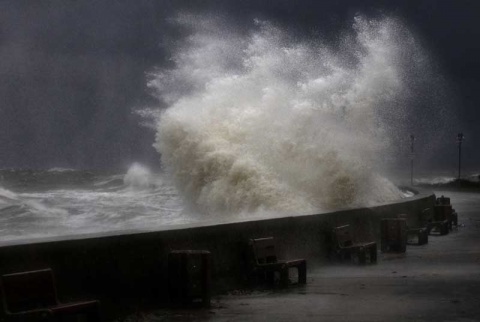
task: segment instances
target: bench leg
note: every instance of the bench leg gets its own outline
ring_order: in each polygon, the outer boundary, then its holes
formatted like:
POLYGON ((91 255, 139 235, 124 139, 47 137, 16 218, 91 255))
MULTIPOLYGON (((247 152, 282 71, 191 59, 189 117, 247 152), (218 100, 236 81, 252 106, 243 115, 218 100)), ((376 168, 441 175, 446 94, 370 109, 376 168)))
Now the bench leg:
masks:
POLYGON ((449 227, 448 222, 446 223, 442 223, 441 226, 440 235, 445 235, 449 233, 449 227))
POLYGON ((363 247, 359 249, 357 253, 358 255, 359 264, 365 264, 366 262, 366 254, 365 247, 364 249, 363 247))
POLYGON ((399 249, 399 252, 404 253, 405 253, 407 248, 407 244, 406 239, 405 239, 401 241, 399 249))
POLYGON ((430 235, 432 230, 434 227, 432 223, 428 223, 427 226, 427 234, 430 235))
POLYGON ((275 272, 273 271, 266 271, 265 273, 265 277, 267 284, 272 285, 274 285, 275 279, 275 272))
POLYGON ((372 263, 376 263, 377 261, 377 246, 376 244, 371 247, 370 248, 370 262, 372 263))
POLYGON ((281 285, 285 287, 288 286, 289 282, 289 268, 287 267, 283 267, 285 268, 280 269, 280 281, 281 285))
POLYGON ((381 245, 381 251, 382 253, 386 253, 388 250, 388 243, 386 239, 382 238, 381 245))
POLYGON ((422 230, 419 234, 419 245, 428 244, 428 231, 424 230, 422 230))
POLYGON ((298 283, 301 284, 306 284, 306 261, 297 266, 298 272, 298 283))

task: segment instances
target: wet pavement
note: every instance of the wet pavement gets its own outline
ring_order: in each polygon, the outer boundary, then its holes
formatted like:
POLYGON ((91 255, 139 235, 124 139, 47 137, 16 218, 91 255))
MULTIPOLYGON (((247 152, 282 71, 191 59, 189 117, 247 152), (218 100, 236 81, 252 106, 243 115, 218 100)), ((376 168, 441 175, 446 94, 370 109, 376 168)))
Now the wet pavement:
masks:
POLYGON ((406 253, 400 255, 379 253, 378 264, 361 266, 357 265, 339 265, 329 264, 319 267, 309 268, 306 286, 292 285, 288 288, 263 291, 234 292, 213 298, 211 308, 198 310, 163 310, 129 317, 126 321, 437 321, 480 321, 480 193, 452 192, 436 192, 437 197, 443 194, 451 198, 451 202, 459 215, 459 227, 445 236, 429 236, 429 243, 421 246, 408 246, 406 253))

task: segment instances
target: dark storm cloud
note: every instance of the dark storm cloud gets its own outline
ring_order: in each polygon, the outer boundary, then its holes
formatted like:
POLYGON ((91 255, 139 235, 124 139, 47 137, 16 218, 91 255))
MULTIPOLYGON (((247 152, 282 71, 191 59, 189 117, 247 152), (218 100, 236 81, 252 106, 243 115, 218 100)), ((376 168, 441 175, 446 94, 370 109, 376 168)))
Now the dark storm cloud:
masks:
POLYGON ((132 108, 148 99, 144 91, 144 71, 152 65, 161 62, 162 52, 158 44, 158 35, 163 19, 153 2, 140 2, 130 6, 127 2, 111 1, 68 2, 60 1, 12 1, 1 3, 0 91, 2 116, 0 120, 1 150, 0 166, 21 167, 75 166, 84 167, 106 167, 122 165, 123 159, 133 159, 149 149, 148 134, 137 126, 138 120, 131 113, 132 108))
MULTIPOLYGON (((468 138, 473 142, 480 139, 480 133, 475 131, 478 118, 476 107, 480 101, 479 90, 480 54, 478 17, 480 12, 476 1, 345 1, 288 1, 284 0, 252 1, 33 1, 1 1, 0 9, 0 167, 123 167, 134 161, 156 163, 158 157, 151 147, 154 135, 151 131, 138 125, 140 120, 131 112, 136 107, 148 106, 153 103, 145 88, 145 73, 154 67, 169 64, 168 48, 182 35, 182 31, 166 22, 180 10, 195 14, 223 15, 229 22, 232 29, 248 31, 254 18, 267 19, 285 27, 298 37, 313 37, 320 34, 329 41, 336 42, 339 30, 344 30, 355 14, 359 12, 371 16, 390 14, 402 17, 431 52, 457 95, 458 113, 468 138)), ((473 163, 477 156, 472 148, 469 156, 473 163)), ((466 153, 470 148, 465 144, 466 153)))

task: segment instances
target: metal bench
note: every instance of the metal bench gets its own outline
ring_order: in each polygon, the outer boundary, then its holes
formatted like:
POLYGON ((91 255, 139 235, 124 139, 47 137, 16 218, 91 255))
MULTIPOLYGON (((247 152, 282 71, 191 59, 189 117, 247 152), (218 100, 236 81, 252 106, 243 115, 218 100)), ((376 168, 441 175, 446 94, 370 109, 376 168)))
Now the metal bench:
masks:
POLYGON ((296 268, 298 271, 298 284, 306 284, 306 259, 284 260, 278 260, 276 254, 274 238, 272 237, 265 238, 251 239, 249 243, 250 245, 253 257, 253 265, 252 272, 256 275, 262 275, 268 283, 273 284, 275 279, 275 272, 280 273, 280 282, 282 286, 287 286, 289 282, 289 268, 296 268))
POLYGON ((448 230, 447 232, 452 230, 453 228, 454 222, 454 218, 453 209, 451 205, 444 205, 436 204, 434 207, 434 221, 446 221, 448 230))
MULTIPOLYGON (((408 219, 407 221, 408 215, 406 214, 401 214, 397 216, 397 218, 401 218, 407 220, 406 229, 406 244, 409 245, 423 245, 428 243, 428 237, 429 233, 428 229, 426 225, 424 226, 413 228, 408 225, 408 219)), ((423 222, 422 217, 418 218, 422 224, 423 222)))
POLYGON ((4 312, 7 320, 18 321, 75 321, 77 318, 83 321, 95 322, 100 320, 99 301, 88 301, 68 303, 60 303, 57 297, 57 293, 54 276, 51 269, 40 270, 23 272, 3 275, 1 284, 4 312))
POLYGON ((377 262, 377 245, 375 241, 364 242, 360 242, 355 240, 351 231, 350 225, 345 225, 334 228, 333 232, 334 242, 334 251, 339 259, 343 260, 347 258, 351 260, 352 258, 351 254, 357 254, 359 263, 362 264, 366 263, 366 258, 368 253, 371 264, 377 262))
POLYGON ((407 230, 406 219, 400 218, 390 218, 386 219, 381 219, 381 252, 406 252, 407 236, 407 230))
POLYGON ((457 212, 453 208, 451 204, 450 199, 449 197, 445 197, 442 195, 442 196, 437 198, 436 201, 435 205, 441 206, 445 206, 446 208, 447 214, 447 218, 449 221, 449 229, 452 230, 454 226, 458 227, 458 216, 457 212))
POLYGON ((427 208, 422 211, 422 217, 426 222, 429 235, 443 235, 448 234, 449 230, 449 223, 442 211, 437 212, 434 205, 434 208, 427 208))
POLYGON ((415 228, 411 228, 407 227, 407 244, 410 245, 421 245, 428 244, 428 238, 429 232, 427 227, 415 228))

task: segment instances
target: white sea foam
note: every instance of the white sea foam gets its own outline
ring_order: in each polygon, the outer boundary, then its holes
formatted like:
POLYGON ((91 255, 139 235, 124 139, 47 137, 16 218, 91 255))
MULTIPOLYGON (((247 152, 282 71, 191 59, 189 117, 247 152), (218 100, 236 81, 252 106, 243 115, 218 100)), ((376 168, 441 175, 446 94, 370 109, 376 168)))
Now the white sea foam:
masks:
POLYGON ((47 171, 52 172, 70 172, 75 171, 74 169, 70 168, 56 167, 54 167, 50 169, 47 171))
POLYGON ((416 184, 433 185, 440 185, 452 183, 457 179, 451 176, 435 176, 433 177, 425 177, 417 178, 414 180, 416 184))
POLYGON ((0 186, 0 209, 14 205, 18 203, 18 198, 17 194, 0 186))
MULTIPOLYGON (((91 189, 84 185, 70 186, 66 189, 24 189, 16 193, 0 187, 0 230, 1 240, 11 240, 24 238, 66 235, 121 230, 140 230, 144 231, 158 228, 165 225, 180 224, 191 222, 198 222, 199 218, 191 217, 184 213, 183 205, 174 187, 158 173, 153 173, 138 163, 131 166, 126 174, 104 175, 98 176, 96 182, 92 182, 91 189)), ((72 177, 77 177, 78 173, 72 173, 72 177)))
POLYGON ((124 177, 124 183, 128 186, 138 188, 148 188, 152 186, 152 175, 149 169, 142 165, 138 163, 133 163, 128 170, 124 177))
POLYGON ((394 158, 391 141, 409 121, 404 104, 412 70, 424 63, 424 58, 413 37, 403 25, 395 19, 371 20, 357 17, 353 24, 353 31, 342 39, 340 46, 335 47, 309 41, 296 41, 287 33, 266 22, 258 22, 255 30, 246 36, 233 31, 215 21, 180 16, 177 22, 193 29, 192 33, 177 49, 173 56, 176 68, 152 72, 149 85, 169 107, 159 117, 155 147, 161 155, 161 160, 188 201, 205 213, 237 213, 260 211, 305 212, 378 203, 400 198, 402 194, 391 182, 376 172, 385 160, 394 158))
POLYGON ((17 199, 17 194, 11 191, 0 186, 0 197, 4 199, 8 199, 13 200, 17 199))

